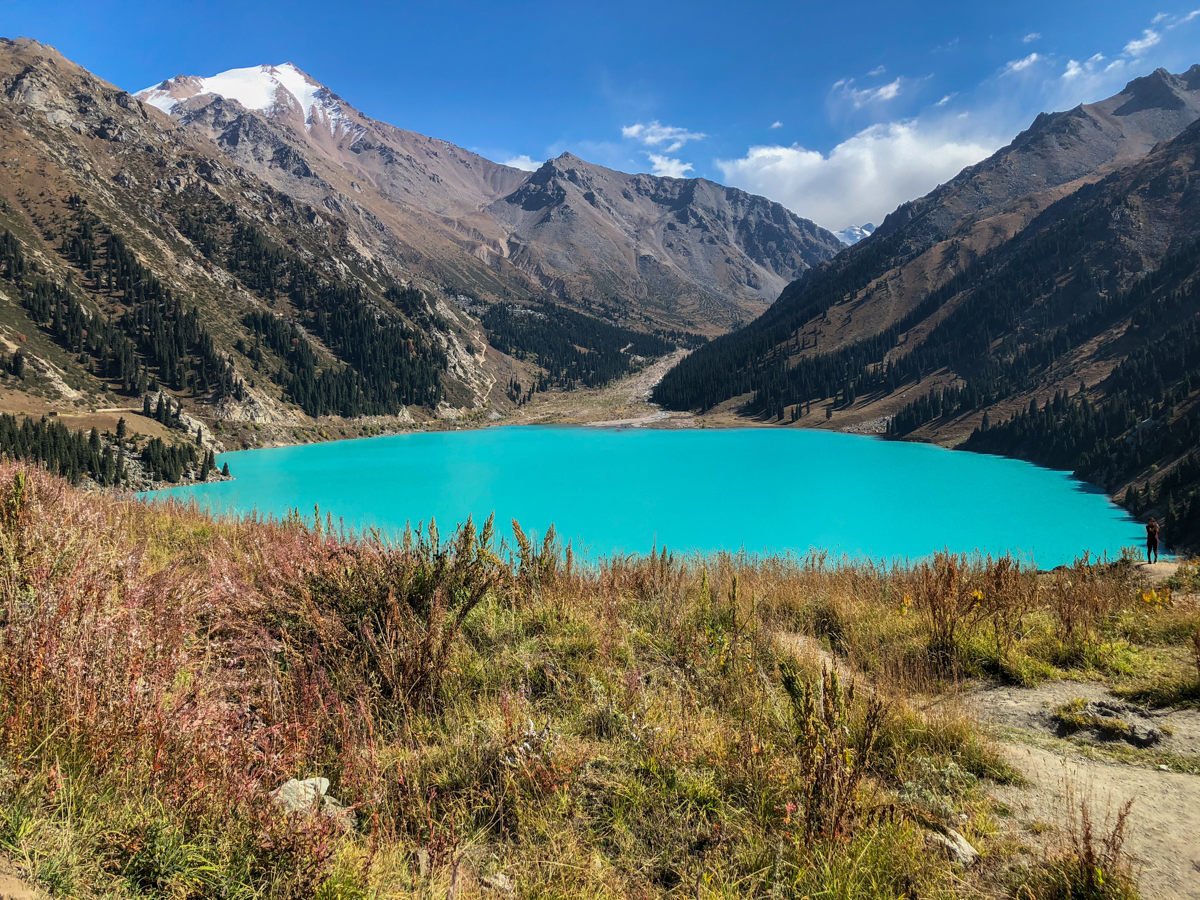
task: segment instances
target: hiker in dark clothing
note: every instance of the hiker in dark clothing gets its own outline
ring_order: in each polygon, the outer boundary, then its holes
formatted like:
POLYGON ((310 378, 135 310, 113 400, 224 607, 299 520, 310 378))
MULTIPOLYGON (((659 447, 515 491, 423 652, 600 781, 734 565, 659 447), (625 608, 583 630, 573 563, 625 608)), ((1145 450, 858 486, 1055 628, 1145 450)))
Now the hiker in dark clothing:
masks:
POLYGON ((1158 558, 1158 551, 1160 539, 1160 527, 1156 519, 1152 517, 1145 526, 1146 530, 1146 545, 1147 559, 1148 563, 1157 562, 1158 558))

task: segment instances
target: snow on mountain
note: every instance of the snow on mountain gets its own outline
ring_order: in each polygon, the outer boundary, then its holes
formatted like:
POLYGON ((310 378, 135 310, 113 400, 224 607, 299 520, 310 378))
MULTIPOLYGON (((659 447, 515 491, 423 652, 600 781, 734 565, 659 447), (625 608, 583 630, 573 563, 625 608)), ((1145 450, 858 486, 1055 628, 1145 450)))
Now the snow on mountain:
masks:
POLYGON ((359 127, 352 123, 343 110, 341 99, 290 62, 279 65, 265 65, 233 69, 208 77, 179 75, 136 93, 139 99, 170 114, 179 103, 198 95, 210 94, 236 101, 246 108, 273 114, 295 110, 301 113, 308 128, 325 127, 335 136, 341 128, 348 131, 359 127))
POLYGON ((869 236, 875 231, 875 225, 870 222, 861 226, 851 226, 835 233, 836 237, 844 244, 848 246, 855 244, 869 236))

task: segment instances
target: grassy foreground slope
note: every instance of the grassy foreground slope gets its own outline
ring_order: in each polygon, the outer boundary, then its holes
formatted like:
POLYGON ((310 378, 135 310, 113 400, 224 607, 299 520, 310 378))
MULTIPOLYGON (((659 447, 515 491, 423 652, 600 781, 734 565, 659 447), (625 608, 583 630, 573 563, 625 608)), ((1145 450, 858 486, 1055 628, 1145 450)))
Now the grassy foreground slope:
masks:
POLYGON ((973 564, 946 558, 901 572, 783 560, 635 558, 581 570, 553 545, 522 542, 509 559, 492 555, 488 533, 468 528, 446 541, 427 534, 394 546, 345 539, 316 524, 218 522, 194 511, 83 493, 41 471, 0 464, 0 850, 33 882, 59 896, 278 897, 517 896, 1133 896, 1118 847, 1109 853, 1100 837, 1043 856, 1019 857, 990 789, 1017 776, 954 701, 954 684, 966 675, 1026 682, 1063 672, 1190 688, 1195 676, 1173 662, 1200 622, 1195 612, 1140 592, 1133 566, 1078 567, 1047 577, 1000 562, 973 564), (288 812, 272 794, 288 778, 329 778, 328 803, 288 812), (949 861, 935 835, 960 831, 983 855, 968 869, 949 861), (1067 893, 1088 880, 1096 893, 1067 893))

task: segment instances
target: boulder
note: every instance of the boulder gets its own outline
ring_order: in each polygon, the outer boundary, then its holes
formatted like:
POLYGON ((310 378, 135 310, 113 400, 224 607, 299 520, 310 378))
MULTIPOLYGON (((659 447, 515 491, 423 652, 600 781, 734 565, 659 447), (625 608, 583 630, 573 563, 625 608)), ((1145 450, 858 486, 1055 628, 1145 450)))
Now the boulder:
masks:
POLYGON ((337 820, 348 828, 353 826, 355 819, 353 811, 348 809, 339 801, 326 794, 331 783, 325 777, 313 777, 305 779, 291 779, 272 792, 271 797, 281 807, 290 813, 301 813, 318 811, 337 820))

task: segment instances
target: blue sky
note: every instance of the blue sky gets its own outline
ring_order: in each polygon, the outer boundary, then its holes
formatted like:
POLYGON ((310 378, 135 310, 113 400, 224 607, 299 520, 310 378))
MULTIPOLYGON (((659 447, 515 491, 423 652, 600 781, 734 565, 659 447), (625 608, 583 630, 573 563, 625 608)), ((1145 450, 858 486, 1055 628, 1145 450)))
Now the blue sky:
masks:
POLYGON ((468 147, 494 159, 531 165, 565 150, 622 170, 708 177, 766 195, 831 228, 880 219, 901 201, 922 194, 1007 141, 1042 109, 1061 109, 1112 94, 1131 78, 1163 65, 1176 72, 1200 61, 1200 0, 1154 3, 1069 0, 1012 0, 1002 3, 924 2, 708 2, 435 2, 291 2, 125 3, 6 0, 0 4, 0 35, 35 37, 124 89, 136 90, 176 74, 210 75, 233 67, 292 61, 371 116, 468 147))

